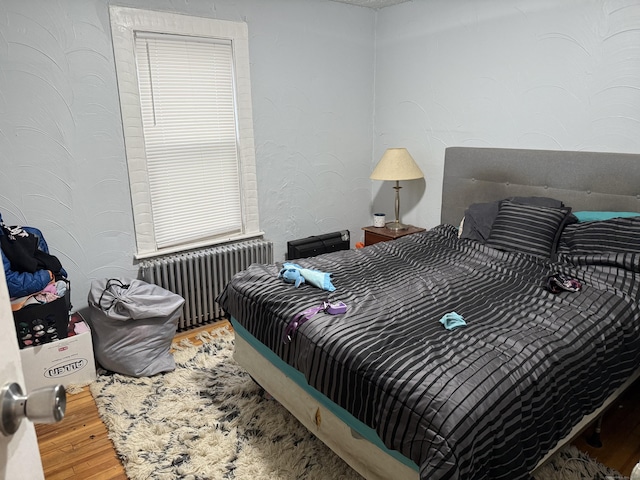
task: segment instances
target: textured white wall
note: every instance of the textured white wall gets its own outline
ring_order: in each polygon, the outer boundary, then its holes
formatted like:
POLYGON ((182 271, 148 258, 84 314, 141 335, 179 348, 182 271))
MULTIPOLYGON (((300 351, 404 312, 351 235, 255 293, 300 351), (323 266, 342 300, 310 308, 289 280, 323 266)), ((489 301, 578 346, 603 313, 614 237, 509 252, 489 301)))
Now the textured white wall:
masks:
MULTIPOLYGON (((72 302, 76 308, 83 308, 92 278, 136 277, 134 232, 108 12, 107 0, 1 0, 0 7, 0 211, 6 223, 36 226, 43 231, 54 255, 58 256, 72 280, 72 302)), ((375 11, 328 1, 304 0, 141 0, 117 2, 129 6, 248 22, 261 224, 267 238, 275 242, 276 261, 283 260, 287 240, 349 228, 357 237, 369 211, 371 185, 368 175, 372 146, 375 11)))
MULTIPOLYGON (((440 0, 416 1, 379 10, 377 25, 374 164, 388 146, 406 146, 424 171, 426 181, 404 182, 401 194, 405 222, 430 227, 439 223, 440 202, 444 149, 448 146, 481 146, 640 153, 640 2, 636 0, 440 0)), ((374 209, 390 212, 393 207, 391 184, 376 182, 373 193, 374 209)))

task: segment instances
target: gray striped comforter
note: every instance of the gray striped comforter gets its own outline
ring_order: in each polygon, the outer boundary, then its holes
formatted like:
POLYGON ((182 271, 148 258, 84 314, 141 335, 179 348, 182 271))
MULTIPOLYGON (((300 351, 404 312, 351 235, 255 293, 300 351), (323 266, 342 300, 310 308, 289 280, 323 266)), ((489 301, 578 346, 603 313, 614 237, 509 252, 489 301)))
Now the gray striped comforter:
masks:
POLYGON ((332 273, 336 291, 330 294, 307 284, 297 288, 277 278, 278 266, 253 265, 233 278, 219 299, 221 306, 259 340, 306 376, 308 383, 377 431, 384 443, 418 463, 422 479, 526 479, 541 457, 585 415, 595 409, 640 363, 640 313, 637 303, 640 258, 634 255, 563 256, 556 264, 532 256, 502 252, 471 241, 458 241, 454 227, 443 225, 422 233, 358 250, 344 251, 298 261, 300 265, 332 273), (319 314, 301 327, 290 344, 282 343, 282 333, 292 316, 327 299, 346 302, 349 311, 341 316, 319 314), (547 276, 560 271, 583 282, 582 292, 553 295, 542 288, 547 276), (463 316, 468 326, 449 331, 438 320, 453 310, 463 316))

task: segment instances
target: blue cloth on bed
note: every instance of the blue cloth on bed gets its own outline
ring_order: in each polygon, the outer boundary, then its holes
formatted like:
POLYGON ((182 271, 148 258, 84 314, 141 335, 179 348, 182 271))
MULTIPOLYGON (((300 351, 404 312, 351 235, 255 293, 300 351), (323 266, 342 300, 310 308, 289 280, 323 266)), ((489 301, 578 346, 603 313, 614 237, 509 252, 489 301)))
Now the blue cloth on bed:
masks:
POLYGON ((327 291, 334 291, 335 289, 331 281, 331 275, 332 274, 311 269, 304 268, 297 264, 291 263, 284 263, 279 275, 281 277, 288 283, 294 283, 297 288, 302 283, 307 283, 327 291))
POLYGON ((446 314, 440 319, 440 323, 442 323, 447 330, 452 330, 456 328, 466 326, 466 322, 462 316, 455 312, 451 312, 446 314))

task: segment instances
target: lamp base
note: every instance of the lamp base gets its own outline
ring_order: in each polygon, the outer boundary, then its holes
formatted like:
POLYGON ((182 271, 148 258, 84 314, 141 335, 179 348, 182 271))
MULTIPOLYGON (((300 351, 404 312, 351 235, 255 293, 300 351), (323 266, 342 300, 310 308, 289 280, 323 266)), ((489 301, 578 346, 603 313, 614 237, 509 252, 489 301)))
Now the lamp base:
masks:
POLYGON ((395 231, 404 230, 408 229, 408 225, 406 225, 398 221, 394 221, 386 224, 386 228, 395 231))

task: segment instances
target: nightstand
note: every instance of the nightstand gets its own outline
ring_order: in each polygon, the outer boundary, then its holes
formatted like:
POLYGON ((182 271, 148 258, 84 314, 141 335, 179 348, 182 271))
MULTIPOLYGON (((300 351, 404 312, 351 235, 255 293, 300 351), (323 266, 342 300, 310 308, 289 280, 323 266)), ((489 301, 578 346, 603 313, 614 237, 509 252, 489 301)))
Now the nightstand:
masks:
POLYGON ((427 229, 413 226, 408 226, 408 228, 404 230, 391 230, 385 227, 380 227, 369 226, 361 228, 365 231, 364 238, 365 247, 373 244, 397 239, 407 235, 413 234, 425 231, 427 229))

